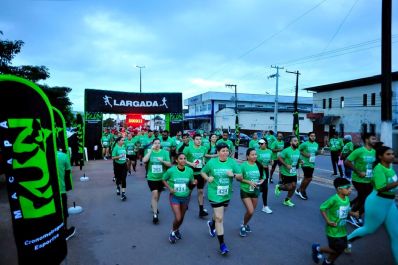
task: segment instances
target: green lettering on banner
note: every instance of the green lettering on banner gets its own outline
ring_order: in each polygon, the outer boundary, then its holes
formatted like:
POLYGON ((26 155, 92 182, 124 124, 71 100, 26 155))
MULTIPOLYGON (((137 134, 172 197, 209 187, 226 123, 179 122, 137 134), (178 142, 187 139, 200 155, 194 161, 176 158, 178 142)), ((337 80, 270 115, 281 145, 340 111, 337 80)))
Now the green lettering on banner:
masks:
POLYGON ((85 120, 88 121, 102 121, 102 113, 100 112, 86 112, 85 115, 85 120))
POLYGON ((170 115, 170 119, 172 122, 181 121, 183 120, 183 114, 181 113, 171 113, 170 115))
POLYGON ((50 182, 50 175, 48 165, 42 161, 46 161, 46 145, 47 139, 51 134, 50 130, 42 128, 39 119, 8 119, 9 129, 19 129, 21 130, 13 145, 13 151, 16 156, 19 154, 30 154, 31 157, 20 159, 12 159, 13 167, 15 171, 15 177, 19 177, 20 173, 22 175, 26 169, 32 169, 41 171, 41 179, 36 180, 20 181, 19 184, 24 188, 19 197, 19 199, 24 219, 37 218, 56 213, 56 209, 54 201, 52 188, 50 182))

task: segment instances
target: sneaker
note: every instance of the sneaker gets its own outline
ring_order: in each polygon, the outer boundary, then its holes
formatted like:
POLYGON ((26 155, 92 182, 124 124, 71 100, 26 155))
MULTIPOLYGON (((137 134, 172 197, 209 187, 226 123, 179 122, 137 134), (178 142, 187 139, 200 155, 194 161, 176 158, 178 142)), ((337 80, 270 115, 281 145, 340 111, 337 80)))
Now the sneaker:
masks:
POLYGON ((271 179, 270 178, 269 183, 273 184, 275 182, 271 179))
POLYGON ((263 212, 268 213, 266 214, 271 214, 273 211, 267 206, 263 206, 262 211, 263 212))
POLYGON ((107 158, 105 157, 102 159, 107 160, 107 158))
POLYGON ((174 233, 175 236, 178 240, 182 239, 182 236, 179 230, 178 230, 174 231, 174 233))
POLYGON ((352 225, 358 228, 360 227, 357 220, 354 216, 349 216, 351 217, 347 218, 346 222, 350 223, 352 225))
POLYGON ((296 195, 300 196, 300 192, 297 188, 294 192, 296 195))
POLYGON ((71 227, 68 229, 67 229, 65 237, 66 240, 68 240, 75 235, 76 231, 75 227, 73 226, 71 227))
POLYGON ((305 196, 304 197, 303 193, 297 190, 295 190, 295 194, 299 196, 297 197, 299 197, 303 200, 307 200, 305 196))
POLYGON ((129 172, 129 175, 131 175, 131 170, 127 171, 129 172))
POLYGON ((210 219, 207 223, 209 229, 209 233, 211 237, 215 237, 216 236, 216 232, 213 221, 210 221, 210 219))
POLYGON ((363 219, 359 218, 356 218, 358 226, 361 227, 365 224, 364 223, 363 219))
POLYGON ((283 202, 283 203, 285 206, 294 207, 295 205, 296 204, 292 203, 290 199, 288 199, 283 202))
POLYGON ((171 244, 172 244, 176 243, 177 239, 174 232, 171 232, 169 235, 169 240, 171 244))
POLYGON ((121 201, 126 201, 127 198, 125 194, 123 193, 122 192, 121 201))
POLYGON ((157 214, 154 214, 153 217, 153 224, 158 224, 159 223, 159 219, 157 214))
POLYGON ((252 231, 249 225, 247 225, 245 226, 246 232, 251 233, 252 231))
POLYGON ((118 186, 116 189, 116 195, 119 196, 120 194, 120 188, 118 186))
POLYGON ((312 245, 312 258, 314 262, 314 263, 318 264, 319 262, 322 258, 322 254, 317 250, 320 246, 319 244, 315 243, 313 244, 312 245))
POLYGON ((324 258, 322 265, 334 265, 334 263, 332 262, 327 262, 327 260, 328 259, 324 258))
POLYGON ((346 248, 344 250, 345 254, 351 254, 352 252, 352 244, 350 243, 348 243, 346 248))
POLYGON ((276 198, 277 196, 278 198, 281 192, 279 188, 279 184, 278 183, 275 187, 275 190, 274 190, 276 198))
POLYGON ((308 196, 307 196, 306 191, 303 191, 301 192, 302 197, 304 197, 302 198, 303 200, 308 200, 308 196), (304 198, 304 199, 303 198, 304 198))
POLYGON ((220 246, 220 251, 221 255, 224 255, 228 253, 229 251, 226 245, 224 244, 226 243, 222 243, 220 246))
POLYGON ((239 233, 241 237, 246 237, 247 235, 247 233, 245 225, 241 225, 239 233))
POLYGON ((116 179, 115 178, 114 176, 112 180, 114 183, 116 179))
POLYGON ((206 209, 202 209, 204 210, 199 212, 199 217, 203 217, 208 216, 208 213, 206 209))

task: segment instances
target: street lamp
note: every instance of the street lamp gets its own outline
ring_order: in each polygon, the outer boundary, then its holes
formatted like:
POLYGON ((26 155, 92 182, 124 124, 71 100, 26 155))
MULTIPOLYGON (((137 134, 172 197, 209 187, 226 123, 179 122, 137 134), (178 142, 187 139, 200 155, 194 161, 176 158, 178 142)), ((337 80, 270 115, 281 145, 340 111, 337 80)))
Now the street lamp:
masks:
POLYGON ((140 93, 142 92, 142 88, 141 73, 141 69, 146 67, 144 66, 140 66, 136 65, 137 69, 138 67, 140 71, 140 93))

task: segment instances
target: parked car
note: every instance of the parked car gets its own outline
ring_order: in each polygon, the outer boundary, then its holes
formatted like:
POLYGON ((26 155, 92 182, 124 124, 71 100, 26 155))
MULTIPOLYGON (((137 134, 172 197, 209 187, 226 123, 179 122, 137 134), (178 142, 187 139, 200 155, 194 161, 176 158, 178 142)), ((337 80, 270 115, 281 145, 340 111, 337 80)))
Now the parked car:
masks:
MULTIPOLYGON (((290 141, 293 136, 294 135, 290 135, 285 137, 284 138, 284 144, 285 148, 289 146, 290 146, 290 141)), ((306 135, 300 135, 300 144, 306 142, 304 141, 308 141, 308 136, 306 135)))
MULTIPOLYGON (((252 138, 247 135, 243 133, 240 133, 240 143, 239 145, 248 147, 249 143, 251 139, 252 138)), ((232 132, 229 136, 229 140, 230 140, 235 143, 236 135, 233 133, 232 132)))

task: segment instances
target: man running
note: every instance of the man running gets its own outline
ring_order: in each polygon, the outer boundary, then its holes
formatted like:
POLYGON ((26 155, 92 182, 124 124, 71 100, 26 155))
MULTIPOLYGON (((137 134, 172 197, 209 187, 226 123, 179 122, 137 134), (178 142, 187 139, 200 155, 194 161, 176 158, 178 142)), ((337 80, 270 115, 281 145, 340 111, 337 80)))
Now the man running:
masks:
POLYGON ((223 143, 227 145, 230 153, 229 156, 233 158, 234 158, 235 154, 235 148, 234 143, 230 140, 228 139, 229 135, 227 131, 224 131, 222 134, 222 138, 217 141, 216 143, 217 145, 221 143, 223 143))
POLYGON ((284 148, 283 134, 280 132, 278 132, 276 141, 273 142, 272 145, 268 143, 269 148, 272 150, 272 158, 273 162, 270 174, 270 178, 269 182, 272 183, 273 183, 273 179, 272 179, 274 171, 275 171, 276 167, 277 166, 278 166, 279 172, 279 181, 281 181, 280 169, 281 165, 279 160, 278 157, 280 153, 284 148))
POLYGON ((342 149, 344 145, 342 139, 338 138, 338 133, 336 132, 333 133, 333 139, 332 137, 329 141, 330 150, 331 154, 331 159, 333 170, 333 177, 337 177, 337 169, 335 168, 338 168, 340 176, 341 177, 343 177, 342 165, 339 165, 339 159, 341 152, 342 149))

